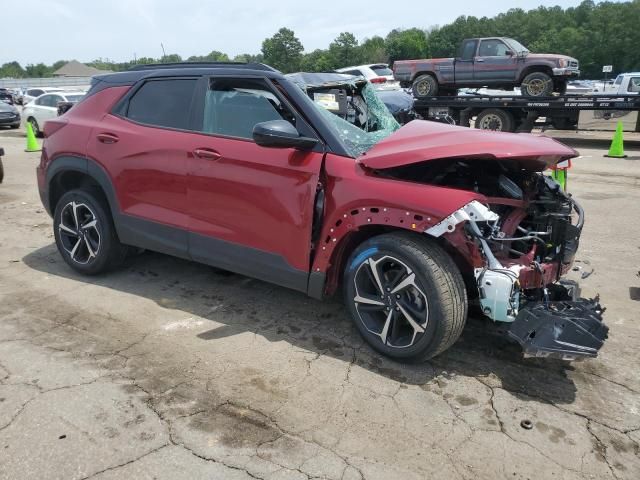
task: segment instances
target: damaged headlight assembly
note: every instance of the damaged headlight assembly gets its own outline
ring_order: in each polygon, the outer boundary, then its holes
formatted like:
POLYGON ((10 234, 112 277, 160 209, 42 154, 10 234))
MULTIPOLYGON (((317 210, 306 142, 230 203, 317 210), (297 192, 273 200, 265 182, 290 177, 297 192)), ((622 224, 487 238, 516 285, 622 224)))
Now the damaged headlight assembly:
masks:
MULTIPOLYGON (((579 291, 577 284, 568 288, 560 283, 545 285, 542 269, 534 260, 530 266, 515 262, 506 266, 496 257, 488 242, 503 242, 529 240, 545 244, 542 237, 553 232, 525 232, 523 237, 507 238, 499 226, 500 216, 475 199, 424 232, 436 238, 454 232, 459 224, 464 223, 469 237, 474 239, 485 262, 484 266, 473 270, 478 292, 478 299, 482 313, 496 322, 506 322, 511 324, 507 332, 509 337, 521 344, 526 356, 545 357, 551 356, 567 360, 573 360, 589 356, 595 357, 608 335, 608 327, 603 323, 602 314, 605 309, 599 305, 599 298, 590 300, 576 297, 579 291), (539 271, 542 284, 537 288, 524 291, 520 283, 520 274, 525 269, 539 271), (532 290, 539 296, 540 300, 532 300, 532 290)), ((584 211, 573 201, 572 206, 579 214, 578 226, 581 231, 584 211)), ((562 265, 558 264, 558 279, 562 265)))

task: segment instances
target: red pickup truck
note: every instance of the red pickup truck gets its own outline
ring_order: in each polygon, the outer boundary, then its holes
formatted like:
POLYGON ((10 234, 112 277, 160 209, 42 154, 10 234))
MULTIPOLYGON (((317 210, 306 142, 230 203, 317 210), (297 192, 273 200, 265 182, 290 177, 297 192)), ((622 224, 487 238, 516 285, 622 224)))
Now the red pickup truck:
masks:
POLYGON ((404 87, 412 87, 413 94, 417 99, 455 93, 458 88, 486 87, 508 89, 520 86, 523 95, 535 97, 549 96, 554 92, 565 93, 567 80, 580 74, 578 60, 567 56, 552 54, 533 54, 515 39, 502 37, 463 39, 457 58, 410 60, 396 61, 393 66, 394 76, 404 87))

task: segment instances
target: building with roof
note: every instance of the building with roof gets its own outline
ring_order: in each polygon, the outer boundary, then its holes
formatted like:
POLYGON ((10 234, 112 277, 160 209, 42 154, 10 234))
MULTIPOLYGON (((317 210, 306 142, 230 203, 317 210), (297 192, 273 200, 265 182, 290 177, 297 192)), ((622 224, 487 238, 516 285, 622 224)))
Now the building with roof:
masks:
POLYGON ((106 73, 110 73, 110 71, 100 70, 94 67, 88 66, 75 60, 72 60, 54 72, 53 73, 53 77, 90 77, 106 73))

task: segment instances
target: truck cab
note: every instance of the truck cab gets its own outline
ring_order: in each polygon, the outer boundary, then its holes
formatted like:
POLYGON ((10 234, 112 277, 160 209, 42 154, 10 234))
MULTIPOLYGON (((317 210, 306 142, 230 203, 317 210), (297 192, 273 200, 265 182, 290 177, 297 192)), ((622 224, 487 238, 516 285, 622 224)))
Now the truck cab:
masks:
POLYGON ((618 75, 612 84, 603 83, 597 82, 593 91, 597 94, 601 93, 602 94, 633 95, 640 93, 640 72, 633 72, 629 73, 623 73, 618 75))

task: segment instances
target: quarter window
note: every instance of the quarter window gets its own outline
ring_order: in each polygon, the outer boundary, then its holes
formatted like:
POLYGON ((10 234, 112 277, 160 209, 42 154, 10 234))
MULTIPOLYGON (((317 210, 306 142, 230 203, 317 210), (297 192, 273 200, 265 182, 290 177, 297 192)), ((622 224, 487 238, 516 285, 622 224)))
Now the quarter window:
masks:
POLYGON ((256 124, 267 121, 284 119, 295 125, 295 117, 273 92, 263 80, 252 79, 215 78, 211 80, 207 93, 206 91, 202 131, 206 133, 250 139, 253 139, 253 129, 256 124))
POLYGON ((127 118, 140 123, 162 127, 181 129, 189 129, 190 111, 191 104, 196 84, 196 79, 168 79, 166 80, 152 80, 145 83, 133 96, 129 102, 126 114, 127 118))

